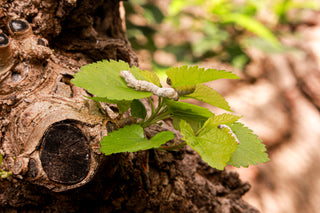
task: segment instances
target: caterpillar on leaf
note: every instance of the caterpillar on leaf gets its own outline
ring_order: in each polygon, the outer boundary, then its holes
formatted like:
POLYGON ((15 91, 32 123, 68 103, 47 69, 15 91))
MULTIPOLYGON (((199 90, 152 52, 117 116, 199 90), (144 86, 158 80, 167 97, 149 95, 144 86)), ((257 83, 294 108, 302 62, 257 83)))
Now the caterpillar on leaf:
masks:
POLYGON ((151 93, 160 97, 164 97, 173 99, 174 100, 178 100, 179 98, 179 96, 177 92, 172 88, 161 88, 150 82, 141 80, 137 80, 129 71, 122 71, 121 70, 120 75, 124 80, 127 84, 127 86, 134 89, 138 91, 144 91, 151 92, 151 93))
POLYGON ((219 130, 220 129, 225 128, 229 130, 229 134, 234 138, 237 144, 240 144, 240 142, 237 137, 235 133, 234 133, 230 127, 224 124, 222 124, 218 125, 219 130))

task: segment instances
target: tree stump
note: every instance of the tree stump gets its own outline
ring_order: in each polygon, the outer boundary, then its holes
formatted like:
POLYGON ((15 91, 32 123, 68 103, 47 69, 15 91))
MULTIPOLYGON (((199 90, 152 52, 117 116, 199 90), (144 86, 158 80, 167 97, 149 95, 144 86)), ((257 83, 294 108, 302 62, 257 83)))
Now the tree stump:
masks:
MULTIPOLYGON (((99 150, 99 140, 113 129, 112 121, 106 112, 94 102, 84 97, 91 95, 82 89, 74 86, 70 81, 81 66, 91 62, 106 59, 123 60, 132 65, 138 65, 136 56, 126 38, 121 15, 121 2, 110 0, 47 0, 43 1, 33 0, 22 1, 15 0, 0 2, 0 149, 3 159, 1 169, 14 172, 12 176, 0 180, 0 213, 15 210, 28 211, 87 212, 258 212, 240 198, 250 189, 249 183, 242 183, 237 174, 213 169, 203 162, 195 152, 187 147, 178 152, 165 152, 152 150, 148 152, 126 153, 104 157, 99 150)), ((163 130, 150 128, 149 134, 163 130)), ((172 129, 171 125, 165 125, 165 129, 172 129)))

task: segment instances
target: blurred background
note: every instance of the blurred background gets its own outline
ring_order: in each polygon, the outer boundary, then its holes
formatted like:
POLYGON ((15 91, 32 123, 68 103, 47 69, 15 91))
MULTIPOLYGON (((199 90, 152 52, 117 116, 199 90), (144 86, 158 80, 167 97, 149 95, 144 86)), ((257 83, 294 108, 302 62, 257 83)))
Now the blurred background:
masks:
MULTIPOLYGON (((244 115, 241 121, 254 131, 266 144, 271 162, 239 169, 228 166, 227 170, 237 170, 242 180, 250 182, 252 188, 243 198, 261 211, 267 213, 310 213, 319 212, 320 202, 320 80, 320 0, 160 0, 130 0, 125 2, 127 35, 134 49, 138 55, 140 67, 149 70, 153 70, 163 76, 167 67, 185 64, 232 71, 241 77, 241 80, 219 80, 209 84, 226 98, 235 114, 244 115)), ((222 113, 223 111, 200 102, 193 102, 209 108, 215 113, 222 113)))

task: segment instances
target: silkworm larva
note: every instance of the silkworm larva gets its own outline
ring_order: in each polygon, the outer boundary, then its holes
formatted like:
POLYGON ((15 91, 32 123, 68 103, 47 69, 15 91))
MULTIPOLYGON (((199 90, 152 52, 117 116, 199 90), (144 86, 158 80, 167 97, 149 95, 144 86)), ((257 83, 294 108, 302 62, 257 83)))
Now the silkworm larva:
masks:
POLYGON ((218 125, 218 127, 219 129, 226 128, 230 131, 229 132, 233 138, 234 138, 238 145, 239 143, 240 145, 240 142, 237 137, 235 133, 234 133, 230 127, 224 124, 222 124, 218 125))
POLYGON ((172 88, 161 88, 150 82, 141 80, 137 80, 129 71, 121 71, 120 74, 120 76, 124 79, 128 86, 138 91, 144 91, 151 92, 151 93, 160 97, 165 97, 170 98, 174 100, 178 100, 179 97, 176 91, 172 88))

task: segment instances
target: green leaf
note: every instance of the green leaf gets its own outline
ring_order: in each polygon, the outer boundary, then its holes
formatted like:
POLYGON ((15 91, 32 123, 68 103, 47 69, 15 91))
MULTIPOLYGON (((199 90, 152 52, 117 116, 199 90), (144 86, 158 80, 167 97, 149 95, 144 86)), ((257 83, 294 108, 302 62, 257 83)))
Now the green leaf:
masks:
POLYGON ((112 132, 107 136, 104 137, 101 142, 101 146, 100 151, 104 153, 105 155, 109 155, 114 153, 129 152, 135 152, 141 150, 145 150, 159 147, 163 144, 170 140, 174 139, 174 133, 169 131, 164 131, 159 133, 149 140, 146 139, 144 135, 143 129, 140 125, 134 124, 129 126, 125 126, 125 127, 112 132))
POLYGON ((3 158, 2 154, 0 152, 0 166, 1 166, 3 158))
POLYGON ((204 0, 190 0, 186 1, 180 0, 173 0, 169 2, 171 3, 170 4, 168 10, 169 16, 174 16, 179 14, 183 9, 189 7, 187 6, 192 6, 192 7, 196 6, 200 6, 206 3, 204 0))
POLYGON ((177 0, 172 0, 170 3, 168 10, 168 12, 170 16, 174 16, 178 14, 185 6, 186 2, 185 1, 177 0))
POLYGON ((207 82, 219 79, 238 79, 240 78, 236 75, 230 72, 228 72, 224 70, 208 69, 200 68, 197 66, 186 66, 185 64, 185 66, 169 68, 166 72, 167 76, 171 79, 173 88, 184 86, 196 85, 198 84, 207 82))
POLYGON ((190 147, 197 151, 203 160, 208 163, 211 167, 216 168, 220 170, 223 170, 227 163, 230 159, 230 157, 237 147, 237 144, 229 133, 223 129, 213 128, 207 128, 213 124, 206 124, 212 121, 208 120, 205 124, 200 130, 198 135, 196 137, 190 125, 185 121, 181 119, 180 125, 181 133, 183 136, 183 138, 190 147))
POLYGON ((121 100, 111 100, 107 98, 99 97, 86 97, 88 98, 96 101, 108 103, 115 104, 117 104, 118 110, 119 108, 119 113, 122 114, 126 112, 127 112, 130 107, 131 101, 121 100))
POLYGON ((161 87, 160 79, 159 79, 158 75, 154 72, 149 71, 145 70, 140 72, 143 77, 148 81, 154 84, 159 87, 161 87))
POLYGON ((211 88, 207 86, 202 84, 198 84, 195 91, 189 95, 181 96, 180 99, 185 99, 192 98, 209 104, 220 108, 229 111, 231 111, 230 107, 228 103, 224 98, 224 97, 219 94, 218 92, 211 88))
POLYGON ((132 66, 130 69, 130 71, 134 77, 138 80, 148 80, 144 77, 143 72, 143 71, 137 67, 136 66, 132 66))
POLYGON ((145 118, 147 113, 146 110, 146 109, 144 105, 141 101, 142 100, 134 99, 131 103, 131 115, 137 118, 141 118, 143 119, 145 118))
MULTIPOLYGON (((205 122, 205 120, 199 121, 198 120, 186 119, 187 123, 191 126, 194 132, 196 132, 202 127, 205 122)), ((173 127, 177 130, 181 131, 180 130, 180 123, 182 119, 178 117, 173 117, 172 120, 173 127)))
POLYGON ((122 61, 116 61, 112 60, 108 61, 104 60, 96 63, 89 64, 85 66, 81 67, 81 71, 75 74, 74 78, 70 81, 77 86, 85 89, 92 94, 96 95, 98 97, 103 97, 107 98, 111 100, 128 100, 139 99, 151 96, 151 93, 147 92, 137 91, 133 89, 128 87, 126 83, 120 76, 120 71, 124 70, 128 70, 139 80, 145 80, 141 74, 139 68, 135 67, 130 68, 126 62, 122 61))
POLYGON ((258 137, 258 136, 252 133, 252 130, 249 129, 242 124, 237 122, 228 125, 232 130, 237 137, 240 143, 238 147, 232 155, 230 161, 227 163, 236 167, 241 167, 239 166, 247 167, 250 165, 256 165, 258 162, 263 163, 269 161, 268 154, 266 153, 266 149, 264 144, 262 142, 258 137))
POLYGON ((175 101, 167 99, 165 101, 167 105, 169 112, 175 117, 177 117, 186 120, 202 121, 206 121, 209 117, 215 115, 206 108, 195 105, 188 103, 175 101))
POLYGON ((209 118, 210 119, 206 118, 202 120, 192 119, 186 119, 189 117, 182 118, 182 116, 178 117, 177 116, 173 117, 173 125, 175 129, 180 130, 180 121, 183 120, 187 121, 187 122, 192 128, 194 132, 198 132, 202 126, 208 129, 212 128, 216 128, 221 124, 226 124, 234 122, 240 119, 242 117, 231 114, 225 113, 223 114, 218 115, 210 114, 213 115, 209 118), (212 126, 207 126, 210 125, 212 126))
POLYGON ((155 5, 150 3, 151 4, 147 4, 143 5, 144 13, 144 17, 148 20, 149 24, 155 25, 153 24, 159 24, 163 21, 164 17, 164 15, 158 6, 155 5))
POLYGON ((192 86, 188 86, 176 87, 175 89, 179 96, 179 97, 183 97, 184 96, 192 93, 195 92, 196 89, 196 85, 190 85, 192 86))
POLYGON ((242 117, 238 116, 232 114, 224 113, 223 114, 215 115, 209 118, 205 125, 211 125, 210 127, 208 126, 208 128, 215 128, 219 125, 222 124, 226 124, 234 122, 240 119, 242 117))
POLYGON ((204 34, 204 37, 195 40, 191 43, 194 56, 199 57, 203 56, 207 53, 212 51, 215 52, 220 52, 223 47, 224 44, 227 39, 230 39, 230 35, 227 31, 222 29, 217 23, 213 22, 208 19, 209 20, 204 20, 204 22, 202 25, 202 30, 204 34))
POLYGON ((266 27, 261 23, 253 18, 247 15, 238 13, 231 13, 223 17, 223 21, 226 22, 231 22, 235 23, 240 26, 264 39, 269 42, 272 46, 276 47, 280 47, 282 45, 281 44, 274 34, 266 27))
POLYGON ((259 37, 251 37, 249 38, 244 38, 243 40, 243 44, 247 47, 253 47, 262 51, 267 54, 282 54, 286 52, 287 51, 291 51, 295 49, 292 47, 280 46, 282 47, 276 47, 272 46, 269 42, 259 37))

